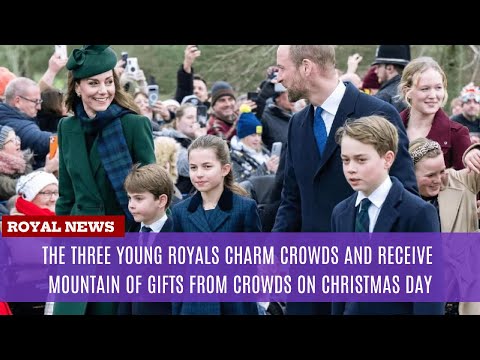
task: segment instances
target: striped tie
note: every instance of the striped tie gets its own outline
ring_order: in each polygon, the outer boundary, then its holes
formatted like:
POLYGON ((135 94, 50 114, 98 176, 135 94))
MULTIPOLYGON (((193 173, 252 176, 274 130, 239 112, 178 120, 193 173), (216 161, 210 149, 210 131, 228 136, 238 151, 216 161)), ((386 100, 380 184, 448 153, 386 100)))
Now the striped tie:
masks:
POLYGON ((360 210, 357 214, 355 222, 355 232, 369 232, 369 219, 368 210, 371 204, 372 204, 370 200, 367 198, 365 198, 361 201, 360 206, 360 210))

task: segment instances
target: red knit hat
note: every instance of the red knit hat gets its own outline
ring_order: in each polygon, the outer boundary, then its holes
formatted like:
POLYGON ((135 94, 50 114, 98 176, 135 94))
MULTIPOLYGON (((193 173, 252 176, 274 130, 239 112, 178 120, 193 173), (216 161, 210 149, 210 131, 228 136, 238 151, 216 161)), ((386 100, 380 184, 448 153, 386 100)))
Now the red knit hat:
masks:
POLYGON ((10 70, 4 67, 0 67, 0 96, 4 96, 5 89, 9 82, 14 79, 17 77, 14 73, 10 72, 10 70))
POLYGON ((380 84, 379 84, 377 75, 375 72, 376 66, 371 66, 367 73, 364 77, 363 80, 362 89, 378 89, 380 88, 380 84))

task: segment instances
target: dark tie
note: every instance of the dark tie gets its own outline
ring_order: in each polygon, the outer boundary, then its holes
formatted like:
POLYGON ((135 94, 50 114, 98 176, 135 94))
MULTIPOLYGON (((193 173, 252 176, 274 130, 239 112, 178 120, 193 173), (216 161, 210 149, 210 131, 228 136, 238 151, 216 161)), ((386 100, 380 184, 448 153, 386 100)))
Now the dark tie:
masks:
POLYGON ((322 155, 324 150, 327 139, 327 133, 324 121, 321 115, 323 111, 323 109, 319 106, 318 105, 315 112, 314 121, 314 133, 320 155, 322 155))
POLYGON ((371 204, 372 204, 370 200, 367 198, 365 198, 361 201, 360 206, 360 211, 357 213, 355 223, 355 232, 369 232, 369 219, 368 210, 371 204))
POLYGON ((150 227, 146 226, 142 226, 140 232, 147 232, 147 233, 152 231, 152 229, 150 227))

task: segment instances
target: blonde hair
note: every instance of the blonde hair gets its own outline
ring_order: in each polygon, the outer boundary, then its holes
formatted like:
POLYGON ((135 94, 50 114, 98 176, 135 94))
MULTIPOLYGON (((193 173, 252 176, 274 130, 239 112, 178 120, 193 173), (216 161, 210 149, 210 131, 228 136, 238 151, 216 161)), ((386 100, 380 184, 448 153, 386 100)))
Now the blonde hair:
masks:
POLYGON ((174 184, 178 181, 178 176, 177 164, 178 154, 181 148, 180 144, 172 138, 165 136, 155 137, 154 142, 156 163, 164 167, 168 162, 169 166, 169 175, 171 179, 174 184))
MULTIPOLYGON (((199 137, 192 142, 188 148, 188 158, 192 150, 199 149, 209 149, 213 150, 217 159, 221 164, 222 166, 228 164, 232 165, 229 148, 227 142, 221 138, 217 136, 213 135, 204 135, 199 137)), ((234 177, 231 169, 224 179, 224 185, 226 188, 239 195, 248 196, 248 192, 238 184, 234 182, 234 177)))
POLYGON ((191 108, 196 108, 196 106, 190 103, 186 103, 178 107, 175 113, 175 118, 172 122, 172 127, 175 129, 177 129, 177 120, 183 117, 185 114, 186 109, 191 108))
POLYGON ((400 82, 398 86, 398 97, 403 100, 411 107, 411 100, 409 97, 410 92, 413 90, 414 86, 418 85, 419 78, 421 74, 430 69, 437 71, 441 76, 445 94, 441 107, 444 107, 448 100, 447 84, 447 78, 445 73, 438 63, 432 57, 419 57, 407 64, 403 71, 400 82))
POLYGON ((336 142, 340 145, 343 137, 346 136, 350 137, 364 144, 372 145, 379 155, 382 156, 391 151, 396 154, 398 150, 398 144, 399 138, 397 128, 392 123, 382 116, 373 115, 359 118, 360 119, 349 119, 344 125, 338 129, 335 135, 336 142))

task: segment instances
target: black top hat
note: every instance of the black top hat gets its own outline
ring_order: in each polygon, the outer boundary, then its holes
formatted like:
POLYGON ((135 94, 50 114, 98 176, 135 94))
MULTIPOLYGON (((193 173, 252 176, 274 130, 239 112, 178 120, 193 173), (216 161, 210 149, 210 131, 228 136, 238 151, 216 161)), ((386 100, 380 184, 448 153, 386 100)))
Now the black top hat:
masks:
POLYGON ((380 45, 376 51, 375 59, 372 65, 383 64, 393 64, 402 66, 406 66, 410 62, 411 58, 410 53, 410 45, 380 45))

